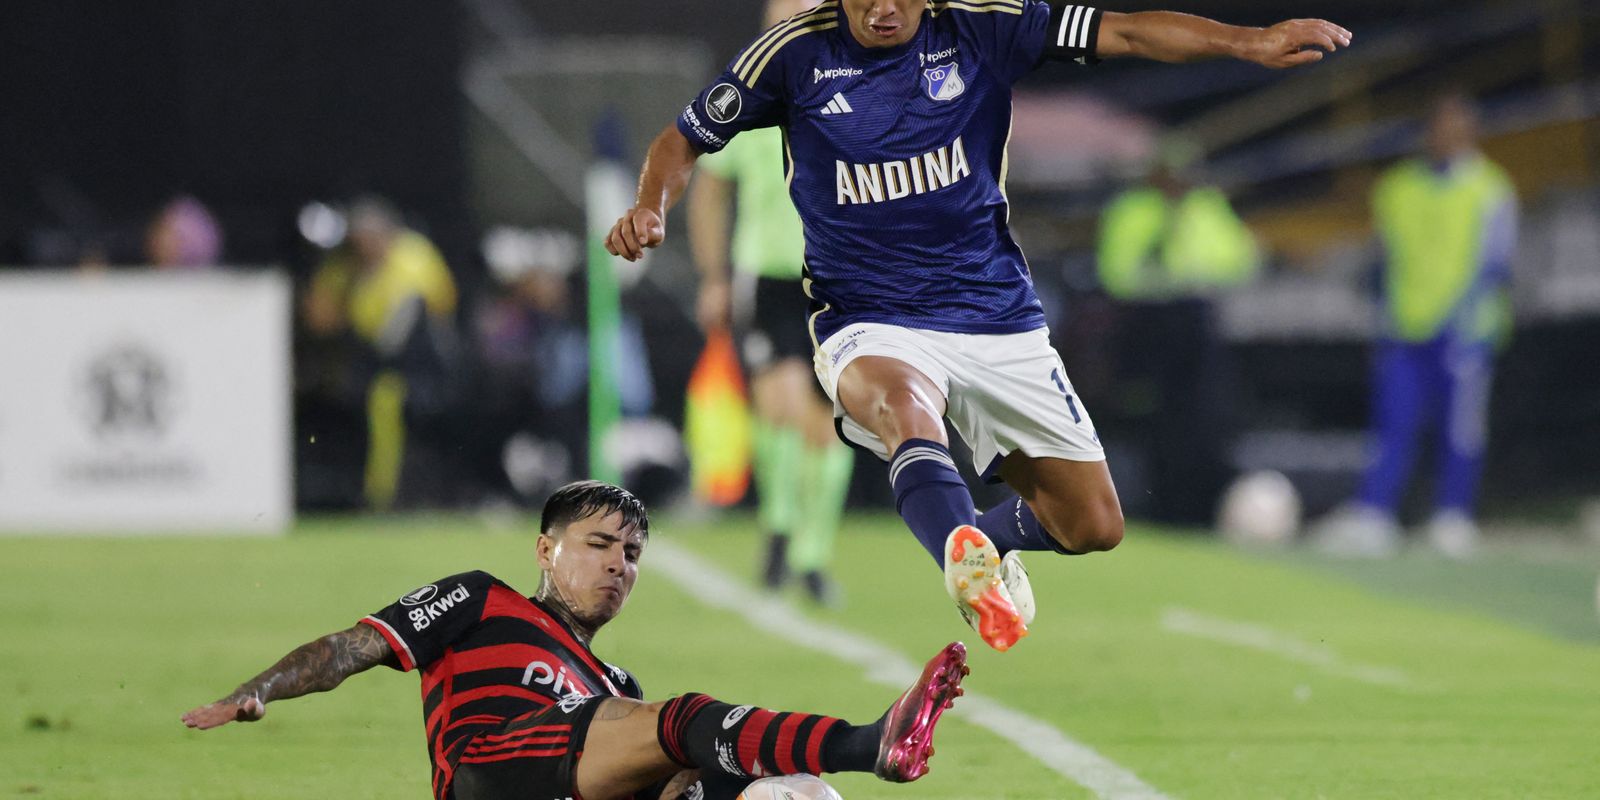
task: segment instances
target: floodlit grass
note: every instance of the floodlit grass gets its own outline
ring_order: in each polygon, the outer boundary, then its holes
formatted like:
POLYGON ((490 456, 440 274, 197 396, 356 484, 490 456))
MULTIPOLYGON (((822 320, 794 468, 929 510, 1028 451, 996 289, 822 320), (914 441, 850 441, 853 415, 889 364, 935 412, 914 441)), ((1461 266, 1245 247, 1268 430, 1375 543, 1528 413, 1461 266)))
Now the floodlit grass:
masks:
MULTIPOLYGON (((1007 655, 987 652, 950 609, 933 565, 892 517, 851 518, 837 565, 848 606, 813 617, 880 641, 918 663, 951 638, 973 644, 971 689, 1045 721, 1174 798, 1571 798, 1600 796, 1600 635, 1585 635, 1580 619, 1593 604, 1593 564, 1488 561, 1461 567, 1415 556, 1361 573, 1302 557, 1241 555, 1205 539, 1134 531, 1114 554, 1072 559, 1036 555, 1028 560, 1041 609, 1032 635, 1007 655), (1208 638, 1162 624, 1176 613, 1220 628, 1208 638), (1400 680, 1372 683, 1370 669, 1400 680)), ((458 518, 311 519, 286 538, 0 539, 0 798, 426 798, 428 778, 416 677, 374 669, 329 694, 271 705, 266 721, 203 733, 183 729, 179 713, 222 695, 303 641, 345 626, 421 583, 467 568, 485 568, 527 593, 537 584, 530 532, 501 533, 458 518)), ((625 612, 595 643, 598 654, 636 673, 652 698, 695 689, 734 701, 872 719, 892 700, 892 690, 864 680, 859 669, 755 630, 736 614, 704 608, 651 568, 647 550, 641 580, 625 612)), ((917 784, 896 787, 859 776, 831 777, 846 798, 1081 798, 1092 794, 985 730, 955 716, 941 727, 933 774, 917 784)), ((758 549, 746 520, 714 525, 657 522, 656 534, 743 578, 754 573, 758 549)))

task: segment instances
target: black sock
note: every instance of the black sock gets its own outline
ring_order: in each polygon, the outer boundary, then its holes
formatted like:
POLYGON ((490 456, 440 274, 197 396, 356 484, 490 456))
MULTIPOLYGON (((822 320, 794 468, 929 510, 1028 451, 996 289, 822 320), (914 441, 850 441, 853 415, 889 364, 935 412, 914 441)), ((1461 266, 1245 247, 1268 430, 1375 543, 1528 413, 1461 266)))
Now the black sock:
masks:
POLYGON ((778 712, 747 706, 733 706, 695 692, 667 701, 658 720, 658 740, 666 755, 680 766, 745 777, 761 777, 766 775, 874 770, 883 720, 867 726, 855 726, 833 717, 790 712, 778 712))

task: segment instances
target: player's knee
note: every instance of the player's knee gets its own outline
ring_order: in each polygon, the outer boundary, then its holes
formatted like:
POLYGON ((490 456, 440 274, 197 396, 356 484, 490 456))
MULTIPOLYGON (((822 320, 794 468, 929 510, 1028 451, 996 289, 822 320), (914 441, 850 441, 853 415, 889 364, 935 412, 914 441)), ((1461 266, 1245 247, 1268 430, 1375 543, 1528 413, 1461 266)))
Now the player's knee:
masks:
POLYGON ((1124 521, 1119 507, 1089 515, 1079 533, 1078 552, 1100 552, 1112 550, 1121 543, 1124 535, 1124 521))
POLYGON ((911 438, 942 438, 943 425, 941 412, 924 392, 911 387, 899 387, 885 391, 872 414, 879 427, 875 432, 882 438, 900 441, 911 438))
POLYGON ((1124 533, 1124 521, 1119 503, 1113 501, 1092 503, 1082 507, 1068 507, 1060 505, 1047 505, 1041 518, 1043 525, 1062 546, 1074 553, 1102 552, 1114 549, 1122 541, 1124 533))

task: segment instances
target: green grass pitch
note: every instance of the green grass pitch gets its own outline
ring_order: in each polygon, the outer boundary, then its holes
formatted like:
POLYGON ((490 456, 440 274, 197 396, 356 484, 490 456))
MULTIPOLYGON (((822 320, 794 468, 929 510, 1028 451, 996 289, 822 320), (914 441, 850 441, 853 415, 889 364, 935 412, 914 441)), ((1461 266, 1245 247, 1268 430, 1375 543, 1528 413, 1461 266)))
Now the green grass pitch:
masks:
MULTIPOLYGON (((1540 560, 1499 553, 1470 566, 1414 557, 1380 565, 1338 565, 1297 554, 1241 554, 1207 539, 1135 528, 1116 553, 1073 559, 1034 555, 1029 562, 1041 610, 1032 635, 1007 655, 988 652, 949 607, 933 565, 891 516, 849 518, 838 555, 847 606, 811 617, 877 641, 919 663, 949 639, 973 645, 971 690, 1045 721, 1170 798, 1600 798, 1600 621, 1594 617, 1594 556, 1540 560)), ((265 721, 202 733, 183 728, 179 713, 223 694, 302 642, 347 625, 417 585, 468 568, 485 568, 527 593, 537 584, 530 532, 493 531, 470 518, 307 520, 286 538, 0 538, 0 798, 426 798, 428 778, 415 676, 374 669, 329 694, 273 704, 265 721)), ((598 654, 635 672, 653 699, 694 689, 735 701, 871 720, 892 700, 892 689, 864 680, 861 669, 755 629, 736 613, 705 608, 652 567, 647 549, 640 581, 624 613, 595 642, 598 654)), ((846 798, 1083 798, 1096 796, 985 728, 957 715, 941 725, 932 775, 906 787, 848 775, 829 778, 846 798)), ((658 520, 655 534, 743 579, 754 573, 758 545, 745 518, 710 525, 658 520)))

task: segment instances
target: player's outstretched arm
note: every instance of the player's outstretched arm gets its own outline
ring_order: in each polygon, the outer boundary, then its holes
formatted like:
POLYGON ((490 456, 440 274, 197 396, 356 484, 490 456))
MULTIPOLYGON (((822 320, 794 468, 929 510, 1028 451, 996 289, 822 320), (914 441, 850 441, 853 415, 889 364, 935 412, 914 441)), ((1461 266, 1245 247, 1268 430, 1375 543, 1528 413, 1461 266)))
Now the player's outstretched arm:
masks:
POLYGON ((1325 20, 1301 19, 1282 22, 1267 28, 1233 26, 1200 17, 1173 12, 1142 12, 1125 14, 1106 12, 1100 25, 1095 54, 1101 58, 1131 56, 1173 63, 1227 57, 1249 61, 1273 68, 1286 68, 1320 61, 1324 54, 1350 45, 1353 33, 1325 20))
POLYGON ((270 668, 240 686, 227 696, 215 702, 194 709, 182 715, 182 721, 190 728, 211 729, 233 721, 248 722, 264 717, 265 703, 333 689, 349 676, 382 664, 398 666, 398 661, 391 647, 378 631, 370 626, 359 623, 349 629, 329 634, 299 647, 287 654, 270 668))
POLYGON ((665 239, 665 213, 676 203, 687 185, 698 153, 673 123, 668 125, 655 139, 649 148, 641 174, 635 206, 627 210, 606 236, 605 246, 610 253, 634 262, 642 257, 645 249, 657 246, 665 239))

